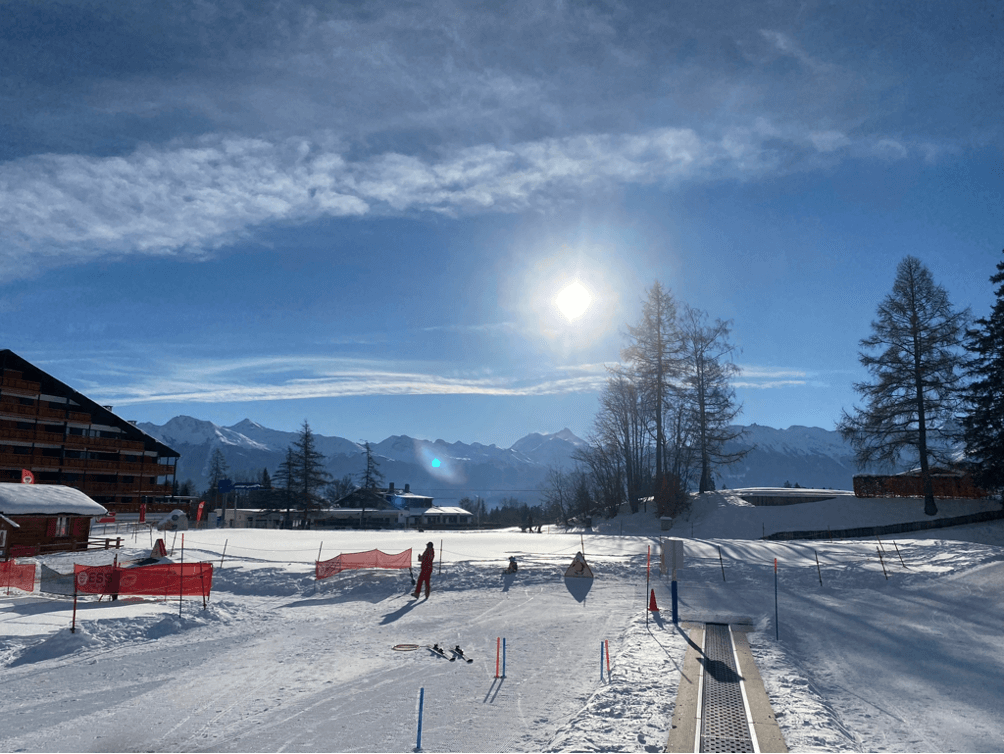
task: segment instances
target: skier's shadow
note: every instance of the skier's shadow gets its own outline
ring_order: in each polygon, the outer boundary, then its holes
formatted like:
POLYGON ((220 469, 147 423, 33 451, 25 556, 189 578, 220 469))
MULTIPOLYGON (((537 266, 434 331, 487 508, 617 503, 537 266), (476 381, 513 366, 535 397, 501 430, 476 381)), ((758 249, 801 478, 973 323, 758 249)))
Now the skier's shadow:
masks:
POLYGON ((565 585, 571 595, 580 603, 584 603, 587 595, 591 588, 593 579, 591 578, 565 577, 565 585))
POLYGON ((412 610, 419 602, 419 600, 411 601, 400 608, 390 613, 386 614, 379 625, 385 625, 396 621, 412 610))
POLYGON ((503 586, 502 591, 505 592, 509 591, 510 588, 514 582, 516 575, 511 573, 503 573, 502 578, 503 586))

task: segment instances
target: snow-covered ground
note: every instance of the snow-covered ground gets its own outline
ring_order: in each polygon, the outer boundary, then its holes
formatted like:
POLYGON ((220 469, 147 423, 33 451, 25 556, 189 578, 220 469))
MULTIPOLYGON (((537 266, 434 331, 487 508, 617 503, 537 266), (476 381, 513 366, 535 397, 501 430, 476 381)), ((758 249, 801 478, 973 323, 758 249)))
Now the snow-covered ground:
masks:
MULTIPOLYGON (((661 751, 665 745, 687 641, 670 620, 670 582, 658 573, 658 544, 664 536, 684 537, 686 560, 679 577, 681 619, 750 622, 750 642, 786 741, 793 751, 1001 751, 1004 747, 1004 605, 1004 522, 939 530, 894 539, 777 543, 756 541, 763 531, 837 528, 923 519, 922 501, 856 500, 852 497, 780 507, 755 507, 726 491, 698 498, 690 516, 664 533, 651 513, 617 517, 588 532, 357 532, 195 531, 185 534, 185 560, 211 560, 217 567, 208 609, 198 600, 80 600, 76 633, 70 633, 72 600, 37 594, 0 595, 0 662, 3 668, 2 751, 414 751, 419 690, 424 688, 422 747, 425 751, 661 751), (355 570, 315 583, 312 562, 344 551, 421 549, 431 537, 443 564, 429 600, 411 601, 408 573, 355 570), (447 662, 426 650, 394 651, 396 643, 461 645, 475 662, 447 662), (591 583, 563 579, 563 571, 582 547, 596 577, 591 583), (652 584, 663 614, 647 618, 646 560, 652 546, 652 584), (506 639, 506 678, 495 678, 497 638, 506 639), (612 673, 601 678, 600 642, 609 641, 612 673), (515 578, 500 576, 510 553, 521 563, 515 578), (775 637, 774 558, 778 560, 778 641, 775 637)), ((113 550, 41 558, 51 568, 69 573, 75 563, 111 563, 113 550)), ((128 533, 119 560, 148 556, 153 538, 147 530, 128 533)), ((994 508, 998 504, 943 501, 943 516, 994 508)), ((167 544, 180 559, 181 535, 167 534, 167 544)))

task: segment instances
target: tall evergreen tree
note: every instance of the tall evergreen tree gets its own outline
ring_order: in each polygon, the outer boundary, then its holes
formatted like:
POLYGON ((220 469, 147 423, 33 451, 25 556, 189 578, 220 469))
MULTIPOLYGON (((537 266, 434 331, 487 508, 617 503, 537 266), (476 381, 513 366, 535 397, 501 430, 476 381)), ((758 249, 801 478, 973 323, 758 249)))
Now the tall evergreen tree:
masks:
POLYGON ((965 342, 970 355, 966 370, 970 381, 965 394, 966 412, 963 419, 967 455, 976 460, 975 482, 985 489, 1000 489, 1001 501, 1004 506, 1004 260, 997 264, 997 273, 990 277, 991 283, 1000 285, 995 292, 996 300, 990 316, 975 320, 975 328, 967 330, 965 342))
POLYGON ((384 480, 383 475, 379 470, 379 465, 375 458, 369 442, 364 442, 366 461, 365 469, 359 476, 362 489, 371 490, 376 489, 384 480))
POLYGON ((697 461, 700 466, 699 493, 715 490, 711 469, 716 465, 726 465, 739 461, 748 451, 726 453, 724 447, 727 443, 740 437, 743 431, 730 428, 743 407, 737 401, 730 381, 740 370, 729 358, 735 347, 728 341, 732 323, 720 320, 710 323, 705 312, 686 306, 680 320, 680 331, 683 344, 684 375, 679 392, 692 429, 697 461))
POLYGON ((872 382, 854 383, 854 389, 864 397, 865 407, 843 412, 838 425, 839 432, 853 447, 859 467, 875 462, 892 466, 907 452, 919 462, 925 501, 925 514, 937 514, 929 463, 930 459, 946 460, 940 450, 951 439, 948 428, 958 408, 962 358, 958 349, 969 311, 954 312, 944 288, 934 282, 929 270, 916 257, 908 256, 899 263, 892 292, 879 305, 877 319, 872 322, 872 335, 860 341, 859 360, 872 376, 872 382))
POLYGON ((292 446, 293 472, 291 480, 296 502, 303 514, 303 522, 307 522, 307 512, 321 507, 324 501, 319 492, 332 479, 324 467, 324 456, 316 448, 316 441, 307 420, 304 420, 299 436, 292 446))
POLYGON ((655 486, 657 491, 663 488, 663 479, 666 469, 665 461, 666 435, 664 421, 673 393, 673 386, 683 373, 680 335, 677 321, 676 304, 670 292, 656 281, 648 291, 643 305, 641 321, 635 326, 627 326, 627 332, 631 342, 622 352, 622 357, 630 367, 647 409, 655 442, 655 486))

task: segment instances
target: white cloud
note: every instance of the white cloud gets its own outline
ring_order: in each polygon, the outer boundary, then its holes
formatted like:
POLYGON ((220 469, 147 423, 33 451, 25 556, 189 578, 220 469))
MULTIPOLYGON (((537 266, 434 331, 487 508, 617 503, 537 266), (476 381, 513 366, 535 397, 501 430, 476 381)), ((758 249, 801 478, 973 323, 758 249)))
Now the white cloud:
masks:
POLYGON ((118 405, 176 402, 212 403, 288 400, 361 396, 424 395, 538 396, 599 391, 607 379, 603 365, 578 365, 556 368, 547 374, 518 378, 478 373, 442 374, 415 364, 357 360, 336 360, 319 357, 284 357, 197 362, 173 362, 154 372, 154 377, 147 372, 123 387, 109 388, 106 380, 95 381, 89 392, 99 400, 118 405))
MULTIPOLYGON (((323 134, 314 141, 205 137, 193 143, 141 148, 124 158, 42 154, 0 165, 0 238, 9 275, 24 274, 33 268, 112 255, 203 255, 273 222, 305 222, 320 217, 347 217, 429 211, 453 215, 489 211, 512 212, 545 207, 584 192, 612 190, 625 185, 669 184, 726 178, 755 179, 776 170, 779 139, 797 156, 806 137, 794 131, 784 136, 761 119, 750 128, 733 129, 714 140, 689 129, 661 128, 630 135, 588 134, 524 142, 505 147, 487 145, 444 151, 438 158, 389 153, 349 161, 334 138, 323 134)), ((902 159, 909 152, 901 142, 886 139, 864 143, 861 150, 888 159, 902 159)), ((828 130, 808 135, 818 151, 830 151, 851 142, 843 133, 828 130)))

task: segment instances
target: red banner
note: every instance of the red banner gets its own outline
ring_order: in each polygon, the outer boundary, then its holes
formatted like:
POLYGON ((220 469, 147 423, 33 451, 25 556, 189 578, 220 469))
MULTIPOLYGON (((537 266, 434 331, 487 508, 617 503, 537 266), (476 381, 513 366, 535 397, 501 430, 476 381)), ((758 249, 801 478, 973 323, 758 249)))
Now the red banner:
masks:
POLYGON ((169 596, 183 595, 208 597, 211 589, 213 566, 209 563, 187 563, 183 564, 161 564, 132 568, 121 568, 114 566, 89 567, 74 565, 77 592, 95 594, 169 596))
POLYGON ((205 504, 205 501, 201 501, 198 506, 197 512, 196 523, 200 522, 202 517, 205 504))
POLYGON ((139 509, 139 523, 145 523, 146 519, 146 503, 141 503, 139 509))
POLYGON ((34 484, 34 477, 31 471, 26 469, 22 469, 22 483, 29 484, 34 484))
POLYGON ((0 588, 15 588, 29 592, 34 591, 36 564, 17 564, 14 560, 0 562, 0 588))
POLYGON ((359 553, 341 554, 327 561, 315 561, 315 576, 318 580, 326 578, 346 570, 370 568, 395 569, 405 569, 411 566, 411 555, 411 548, 398 554, 388 554, 376 549, 359 553))

